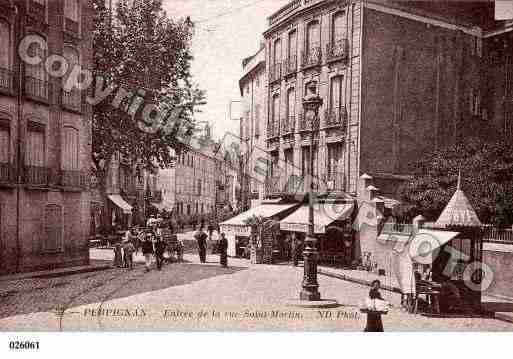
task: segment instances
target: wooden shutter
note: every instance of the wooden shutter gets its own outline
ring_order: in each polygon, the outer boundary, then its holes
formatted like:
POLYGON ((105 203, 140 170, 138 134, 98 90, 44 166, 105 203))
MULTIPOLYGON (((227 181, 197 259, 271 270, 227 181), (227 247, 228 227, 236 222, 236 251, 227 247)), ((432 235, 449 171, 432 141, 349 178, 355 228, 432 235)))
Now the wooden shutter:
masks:
POLYGON ((295 90, 294 88, 290 88, 288 92, 287 105, 288 103, 288 115, 289 119, 295 116, 295 90))
POLYGON ((293 58, 297 53, 297 31, 293 30, 295 31, 293 31, 289 33, 288 52, 289 59, 293 58))
POLYGON ((45 148, 44 144, 45 142, 44 135, 45 137, 45 132, 37 129, 29 128, 27 132, 26 157, 26 164, 30 166, 43 167, 45 166, 45 148))
POLYGON ((308 25, 307 32, 307 49, 308 53, 311 53, 315 48, 319 46, 320 40, 319 23, 317 22, 313 22, 308 25))
POLYGON ((10 69, 10 51, 11 47, 10 30, 10 25, 6 21, 0 20, 0 68, 5 69, 10 69))
POLYGON ((273 60, 275 65, 281 61, 281 39, 277 39, 274 44, 274 58, 273 60))
POLYGON ((10 131, 8 127, 4 127, 0 121, 0 163, 9 163, 10 161, 10 131))
POLYGON ((340 76, 336 76, 331 79, 331 86, 330 93, 331 91, 330 105, 332 110, 334 109, 338 109, 342 104, 342 77, 340 76))
POLYGON ((45 208, 45 238, 43 247, 45 251, 61 251, 63 246, 62 241, 63 224, 62 213, 62 207, 58 205, 47 205, 45 208))
POLYGON ((79 137, 78 130, 74 128, 70 127, 65 127, 64 130, 63 155, 63 169, 71 171, 75 171, 79 170, 79 137))

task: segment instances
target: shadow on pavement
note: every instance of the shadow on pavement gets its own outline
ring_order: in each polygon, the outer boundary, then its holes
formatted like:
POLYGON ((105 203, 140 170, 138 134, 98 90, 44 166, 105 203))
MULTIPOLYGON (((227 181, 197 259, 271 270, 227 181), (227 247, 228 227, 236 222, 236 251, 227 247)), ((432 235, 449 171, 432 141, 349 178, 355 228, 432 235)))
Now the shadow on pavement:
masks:
POLYGON ((229 266, 227 269, 215 264, 195 264, 183 262, 164 265, 161 271, 157 270, 153 263, 151 271, 147 272, 142 264, 137 263, 132 270, 117 268, 91 273, 64 276, 57 278, 43 278, 15 281, 6 288, 0 288, 0 318, 4 318, 24 314, 39 312, 54 312, 57 318, 59 312, 75 307, 95 303, 95 307, 103 302, 111 300, 188 284, 202 280, 210 279, 219 276, 230 275, 248 269, 244 267, 229 266))

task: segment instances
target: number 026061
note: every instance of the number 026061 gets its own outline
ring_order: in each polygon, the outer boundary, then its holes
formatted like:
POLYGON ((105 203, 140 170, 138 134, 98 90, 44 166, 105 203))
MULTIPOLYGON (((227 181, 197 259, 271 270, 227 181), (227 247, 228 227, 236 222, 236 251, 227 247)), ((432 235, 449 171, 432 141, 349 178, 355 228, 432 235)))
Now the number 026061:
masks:
POLYGON ((39 350, 39 342, 37 341, 10 341, 9 344, 9 349, 12 350, 39 350))

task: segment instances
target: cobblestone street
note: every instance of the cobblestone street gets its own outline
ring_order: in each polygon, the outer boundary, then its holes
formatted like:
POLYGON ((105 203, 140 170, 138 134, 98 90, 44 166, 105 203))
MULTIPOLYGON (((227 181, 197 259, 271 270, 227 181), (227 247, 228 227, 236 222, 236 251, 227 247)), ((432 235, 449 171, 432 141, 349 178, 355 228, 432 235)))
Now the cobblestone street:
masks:
MULTIPOLYGON (((186 263, 166 265, 162 271, 145 272, 140 254, 136 259, 137 265, 133 270, 116 269, 45 279, 29 279, 0 282, 0 330, 197 330, 232 329, 246 330, 270 329, 279 330, 340 330, 361 331, 365 325, 365 317, 358 312, 358 304, 367 295, 368 287, 322 276, 318 277, 323 298, 337 299, 341 306, 330 310, 323 319, 317 310, 291 308, 285 305, 286 300, 297 297, 302 276, 302 269, 284 265, 263 265, 251 266, 248 261, 231 259, 227 270, 217 264, 218 256, 208 256, 208 264, 199 264, 196 256, 186 255, 186 263)), ((513 330, 513 325, 493 319, 477 318, 431 318, 404 313, 399 307, 399 295, 383 291, 384 297, 395 306, 383 319, 385 330, 429 330, 433 331, 450 330, 508 331, 513 330)), ((108 250, 91 250, 91 258, 97 260, 109 260, 112 252, 108 250)))

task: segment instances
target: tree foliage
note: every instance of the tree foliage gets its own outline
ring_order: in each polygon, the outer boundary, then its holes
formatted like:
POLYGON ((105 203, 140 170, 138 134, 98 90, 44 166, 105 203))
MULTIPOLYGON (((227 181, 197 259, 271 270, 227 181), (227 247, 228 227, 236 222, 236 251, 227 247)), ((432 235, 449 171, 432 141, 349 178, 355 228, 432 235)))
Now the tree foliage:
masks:
POLYGON ((105 0, 94 0, 95 17, 94 40, 94 91, 103 90, 110 85, 115 89, 102 101, 94 106, 92 125, 92 156, 93 172, 100 180, 105 177, 114 154, 119 154, 141 169, 150 169, 156 166, 165 167, 171 164, 173 160, 170 148, 182 150, 182 143, 177 137, 184 128, 190 133, 194 127, 193 115, 205 95, 191 83, 190 65, 192 58, 190 47, 193 31, 193 25, 188 18, 175 20, 169 18, 162 8, 162 0, 143 0, 132 3, 125 0, 120 0, 112 12, 105 6, 105 0), (161 120, 162 126, 147 130, 148 123, 143 112, 146 104, 152 104, 161 114, 168 113, 161 120), (121 88, 129 93, 116 107, 115 100, 121 88), (133 106, 137 97, 141 100, 141 107, 133 106))
POLYGON ((457 187, 458 172, 461 171, 461 187, 469 199, 482 222, 503 226, 513 225, 513 144, 499 141, 486 141, 474 138, 468 138, 462 143, 456 144, 427 155, 415 163, 413 180, 401 186, 399 190, 400 199, 406 203, 402 210, 411 216, 419 214, 423 215, 430 220, 436 220, 454 193, 457 187))

